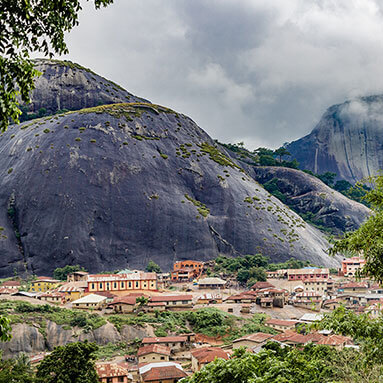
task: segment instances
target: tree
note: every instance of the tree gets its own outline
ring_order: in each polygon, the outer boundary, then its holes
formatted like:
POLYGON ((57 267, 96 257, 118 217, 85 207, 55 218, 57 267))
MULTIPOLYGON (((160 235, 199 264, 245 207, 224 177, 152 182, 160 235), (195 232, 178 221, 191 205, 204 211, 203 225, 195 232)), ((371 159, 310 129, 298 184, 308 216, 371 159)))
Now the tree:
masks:
POLYGON ((62 346, 56 347, 50 355, 46 356, 37 368, 36 379, 36 383, 98 383, 99 379, 95 367, 95 353, 98 349, 97 344, 85 342, 68 343, 66 346, 62 346))
POLYGON ((153 261, 151 260, 150 259, 146 268, 146 271, 151 272, 161 273, 161 269, 160 266, 153 261))
POLYGON ((4 316, 0 316, 0 341, 4 341, 2 342, 9 341, 11 338, 11 331, 12 329, 9 318, 8 318, 4 316))
POLYGON ((16 359, 0 360, 0 383, 34 383, 34 374, 32 369, 28 358, 25 354, 20 354, 16 359))
POLYGON ((280 147, 274 151, 274 155, 278 156, 279 157, 279 161, 281 164, 282 160, 282 157, 286 156, 290 156, 291 154, 286 148, 282 147, 280 147))
POLYGON ((380 282, 383 282, 383 175, 369 178, 369 182, 373 185, 372 189, 366 192, 364 199, 371 204, 373 214, 356 231, 346 233, 341 240, 337 241, 330 250, 330 254, 350 254, 363 254, 366 260, 366 264, 363 269, 363 273, 371 277, 380 282))
MULTIPOLYGON (((21 112, 19 106, 19 101, 30 102, 29 94, 34 87, 34 78, 40 74, 34 67, 33 61, 29 58, 31 52, 41 52, 46 56, 53 57, 54 54, 62 54, 69 53, 63 35, 78 24, 78 14, 81 9, 80 0, 53 1, 35 0, 2 0, 0 4, 0 125, 0 131, 5 131, 11 119, 18 124, 21 112)), ((96 9, 111 4, 114 0, 94 0, 96 9)))
POLYGON ((81 267, 78 265, 67 265, 62 268, 56 268, 53 273, 53 276, 55 279, 64 281, 66 280, 68 275, 74 272, 79 271, 87 271, 82 267, 81 267))

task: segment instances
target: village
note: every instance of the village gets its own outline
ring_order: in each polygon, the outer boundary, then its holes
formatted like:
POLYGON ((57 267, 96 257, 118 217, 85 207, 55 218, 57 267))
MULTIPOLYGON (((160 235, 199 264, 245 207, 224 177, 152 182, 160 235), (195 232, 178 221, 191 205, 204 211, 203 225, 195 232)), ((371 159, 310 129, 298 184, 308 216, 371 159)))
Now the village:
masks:
MULTIPOLYGON (((383 300, 383 288, 369 280, 357 277, 365 262, 360 256, 342 260, 341 268, 335 273, 326 268, 308 267, 267 271, 267 281, 259 281, 247 288, 230 279, 226 280, 217 276, 209 276, 212 262, 205 263, 189 260, 176 262, 171 273, 160 273, 136 270, 123 270, 114 274, 90 274, 84 271, 69 273, 65 282, 45 276, 38 276, 28 283, 28 289, 23 288, 23 281, 16 278, 5 281, 0 285, 0 297, 6 300, 27 300, 32 303, 36 301, 77 310, 98 313, 103 316, 114 315, 191 311, 212 307, 240 318, 250 318, 256 314, 266 314, 263 324, 268 331, 251 333, 228 342, 223 337, 212 337, 192 332, 169 334, 165 336, 146 337, 140 340, 135 354, 127 354, 107 360, 99 360, 96 366, 100 381, 105 383, 150 382, 154 383, 175 382, 198 371, 216 358, 229 359, 235 350, 241 347, 257 354, 267 342, 276 342, 285 347, 302 347, 310 343, 326 345, 341 349, 347 347, 358 348, 350 337, 336 335, 327 330, 315 331, 310 329, 310 324, 322 318, 324 314, 342 305, 358 313, 366 312, 373 318, 380 314, 383 300)), ((44 355, 32 355, 30 360, 41 361, 44 355)))

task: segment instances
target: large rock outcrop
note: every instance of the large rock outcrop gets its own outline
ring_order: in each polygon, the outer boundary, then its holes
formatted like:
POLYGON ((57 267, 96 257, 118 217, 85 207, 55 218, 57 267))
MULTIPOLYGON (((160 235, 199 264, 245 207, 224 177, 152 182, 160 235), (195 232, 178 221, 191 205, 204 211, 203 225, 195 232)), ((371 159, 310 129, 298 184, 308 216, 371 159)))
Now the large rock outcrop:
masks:
POLYGON ((350 200, 342 194, 334 190, 315 177, 298 170, 281 167, 252 167, 249 172, 259 183, 264 184, 274 180, 278 189, 286 198, 285 203, 299 213, 311 217, 311 221, 315 222, 319 225, 331 230, 333 234, 341 234, 347 231, 356 230, 369 216, 372 212, 367 207, 357 202, 350 200))
POLYGON ((263 253, 275 261, 283 261, 291 257, 307 260, 319 265, 336 265, 337 261, 326 254, 328 244, 320 232, 303 222, 301 218, 268 193, 217 147, 212 139, 189 118, 163 107, 150 104, 135 103, 104 106, 54 116, 10 127, 0 138, 0 228, 0 275, 8 275, 25 270, 38 274, 50 273, 54 268, 68 264, 80 264, 92 272, 129 267, 145 268, 150 258, 167 270, 175 260, 191 258, 202 260, 212 259, 219 254, 233 255, 263 253))
POLYGON ((82 341, 87 340, 96 343, 101 346, 111 343, 115 344, 119 342, 131 342, 138 338, 141 339, 148 336, 154 336, 153 328, 147 325, 143 327, 137 326, 131 326, 123 325, 120 332, 109 322, 100 328, 85 332, 83 329, 79 328, 66 329, 62 326, 51 321, 47 321, 43 332, 38 324, 15 324, 12 328, 12 339, 8 342, 1 342, 0 347, 3 357, 8 358, 15 357, 21 353, 32 354, 47 351, 52 351, 55 347, 78 341, 82 341))
POLYGON ((383 95, 378 96, 362 97, 329 108, 322 117, 319 123, 310 134, 289 144, 286 149, 297 159, 302 169, 307 169, 320 174, 330 171, 336 173, 338 179, 344 179, 352 183, 356 182, 366 177, 377 175, 378 171, 383 169, 383 95))
POLYGON ((39 112, 45 115, 51 115, 63 110, 77 110, 101 105, 125 102, 149 102, 132 94, 113 82, 102 77, 89 69, 68 61, 37 59, 35 62, 35 68, 42 74, 35 81, 35 88, 31 94, 31 102, 23 107, 27 114, 38 114, 39 112))

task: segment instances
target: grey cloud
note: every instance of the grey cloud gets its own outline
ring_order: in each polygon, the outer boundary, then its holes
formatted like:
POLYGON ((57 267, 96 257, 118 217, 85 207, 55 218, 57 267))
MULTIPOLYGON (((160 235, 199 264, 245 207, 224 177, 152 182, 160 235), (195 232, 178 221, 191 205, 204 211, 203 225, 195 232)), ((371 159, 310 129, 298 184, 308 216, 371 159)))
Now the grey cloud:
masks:
POLYGON ((268 146, 276 147, 289 140, 295 139, 309 132, 327 107, 351 97, 382 92, 383 88, 383 14, 379 0, 339 0, 335 2, 327 0, 211 0, 117 0, 111 7, 96 12, 86 3, 78 27, 68 37, 71 60, 78 62, 119 83, 133 93, 177 110, 190 116, 213 137, 226 142, 244 141, 248 147, 268 146))

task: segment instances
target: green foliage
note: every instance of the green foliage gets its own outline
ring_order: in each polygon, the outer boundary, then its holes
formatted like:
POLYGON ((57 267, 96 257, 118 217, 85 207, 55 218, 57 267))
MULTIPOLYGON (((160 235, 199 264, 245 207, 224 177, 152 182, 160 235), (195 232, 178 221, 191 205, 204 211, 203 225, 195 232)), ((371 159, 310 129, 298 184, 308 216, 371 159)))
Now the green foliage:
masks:
POLYGON ((150 272, 161 273, 161 269, 160 266, 153 261, 151 260, 150 259, 147 265, 146 270, 148 272, 150 272))
POLYGON ((331 254, 341 253, 352 254, 358 254, 363 253, 366 260, 366 264, 362 272, 380 282, 383 281, 383 174, 375 177, 371 177, 369 180, 373 187, 370 191, 366 192, 365 200, 370 203, 374 214, 355 231, 346 233, 342 239, 335 242, 334 246, 330 250, 331 254))
POLYGON ((11 338, 11 330, 12 330, 9 318, 8 318, 5 316, 0 316, 0 341, 4 341, 2 342, 9 341, 11 338))
MULTIPOLYGON (((69 0, 64 2, 36 2, 26 1, 22 2, 12 1, 4 1, 0 3, 0 15, 2 30, 0 37, 0 130, 5 131, 11 119, 18 124, 21 111, 18 107, 20 98, 25 103, 30 101, 29 94, 34 88, 34 78, 40 74, 34 67, 34 63, 29 58, 31 52, 42 52, 46 56, 52 57, 54 53, 59 54, 69 53, 64 40, 64 34, 78 24, 78 14, 81 9, 80 0, 69 0)), ((114 0, 95 0, 96 9, 111 4, 114 0)))
POLYGON ((0 383, 31 383, 35 382, 34 378, 34 374, 29 361, 28 357, 24 354, 20 354, 16 359, 0 360, 0 383))
POLYGON ((273 263, 268 265, 268 268, 267 266, 268 271, 275 271, 281 269, 299 269, 310 266, 316 266, 307 261, 303 261, 298 259, 292 258, 291 257, 288 261, 281 263, 273 263))
POLYGON ((53 277, 58 280, 66 281, 67 280, 67 276, 72 273, 78 271, 86 271, 84 268, 78 265, 67 265, 62 268, 56 268, 53 273, 53 277))
POLYGON ((197 207, 197 210, 200 215, 206 218, 209 214, 210 213, 210 209, 206 207, 206 205, 201 202, 194 199, 187 194, 185 194, 185 198, 191 202, 193 203, 193 205, 197 207))
POLYGON ((209 159, 210 159, 223 166, 228 166, 234 168, 240 169, 240 167, 229 158, 216 147, 211 145, 206 142, 201 143, 203 144, 199 144, 197 145, 201 148, 201 152, 209 154, 209 159))
POLYGON ((98 383, 99 379, 95 367, 96 352, 98 348, 97 344, 85 342, 68 343, 66 346, 60 346, 55 348, 53 352, 44 358, 37 368, 36 379, 36 383, 98 383))
POLYGON ((302 350, 294 348, 281 348, 279 344, 269 342, 263 350, 257 354, 248 353, 243 349, 235 350, 232 358, 226 361, 222 359, 217 359, 190 377, 181 380, 182 383, 272 383, 278 382, 281 383, 301 383, 324 382, 336 382, 337 370, 331 367, 336 364, 338 353, 336 350, 326 346, 316 346, 308 345, 302 350))

